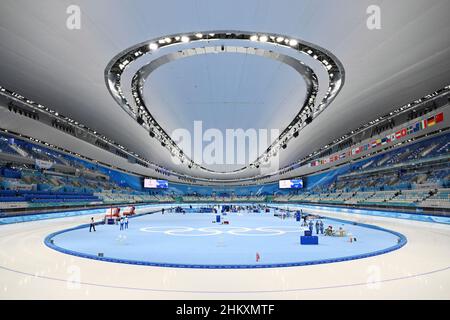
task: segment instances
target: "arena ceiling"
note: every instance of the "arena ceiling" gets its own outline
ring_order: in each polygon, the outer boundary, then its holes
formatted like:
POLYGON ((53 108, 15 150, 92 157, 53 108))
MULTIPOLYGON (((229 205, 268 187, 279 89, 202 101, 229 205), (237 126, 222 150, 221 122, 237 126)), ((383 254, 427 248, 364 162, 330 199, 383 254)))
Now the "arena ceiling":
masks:
MULTIPOLYGON (((170 153, 116 103, 105 85, 105 69, 110 61, 121 52, 137 44, 167 35, 210 30, 241 30, 250 32, 281 34, 314 44, 331 52, 342 64, 345 71, 345 83, 333 102, 284 149, 279 152, 280 167, 287 165, 364 123, 449 84, 450 64, 450 25, 448 21, 450 2, 445 0, 354 1, 350 0, 332 1, 303 0, 281 1, 140 1, 98 0, 94 1, 28 0, 4 0, 0 4, 0 85, 47 106, 86 125, 152 161, 178 172, 200 177, 221 179, 250 177, 257 174, 259 170, 247 170, 226 176, 212 172, 236 170, 240 165, 218 164, 207 165, 209 172, 173 163, 170 153), (73 31, 67 28, 67 7, 75 4, 81 8, 81 28, 73 31), (381 8, 381 30, 369 30, 366 23, 369 16, 366 10, 373 3, 381 8)), ((295 71, 279 61, 243 54, 209 55, 192 56, 160 67, 145 83, 144 98, 152 107, 151 113, 168 133, 181 127, 193 132, 193 121, 202 121, 203 129, 284 129, 290 122, 305 99, 305 82, 295 71)))

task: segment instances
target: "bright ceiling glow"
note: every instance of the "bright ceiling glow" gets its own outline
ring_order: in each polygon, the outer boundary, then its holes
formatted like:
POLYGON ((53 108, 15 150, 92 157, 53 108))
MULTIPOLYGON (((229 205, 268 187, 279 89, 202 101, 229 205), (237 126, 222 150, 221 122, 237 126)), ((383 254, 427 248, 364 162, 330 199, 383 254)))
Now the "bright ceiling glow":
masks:
POLYGON ((155 43, 150 43, 149 45, 149 49, 152 50, 156 50, 158 47, 159 46, 155 43))

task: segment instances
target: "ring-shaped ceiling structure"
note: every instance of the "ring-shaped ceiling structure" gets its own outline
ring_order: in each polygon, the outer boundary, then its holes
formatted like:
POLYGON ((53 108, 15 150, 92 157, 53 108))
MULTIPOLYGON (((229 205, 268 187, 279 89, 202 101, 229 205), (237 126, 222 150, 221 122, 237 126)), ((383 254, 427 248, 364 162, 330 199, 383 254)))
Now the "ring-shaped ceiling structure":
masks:
POLYGON ((182 163, 209 173, 224 175, 238 173, 251 168, 256 168, 269 162, 281 149, 286 147, 290 140, 298 135, 301 130, 315 119, 335 98, 344 84, 345 72, 341 62, 332 54, 325 49, 313 44, 297 39, 278 34, 237 31, 204 31, 164 36, 140 43, 125 50, 114 57, 108 64, 105 70, 105 81, 109 91, 117 103, 134 119, 149 132, 150 136, 160 141, 161 145, 182 163), (216 171, 205 167, 189 158, 152 115, 151 106, 146 104, 143 94, 144 83, 152 73, 161 66, 182 58, 213 53, 231 54, 236 53, 256 55, 281 62, 289 66, 298 72, 305 82, 306 86, 306 95, 304 101, 298 108, 298 112, 288 125, 264 152, 258 156, 256 160, 248 165, 232 171, 216 171), (318 79, 315 69, 304 62, 310 60, 321 66, 326 71, 327 79, 318 79), (131 83, 127 82, 124 75, 127 70, 132 70, 131 83), (321 86, 326 86, 320 99, 318 99, 319 90, 321 86))

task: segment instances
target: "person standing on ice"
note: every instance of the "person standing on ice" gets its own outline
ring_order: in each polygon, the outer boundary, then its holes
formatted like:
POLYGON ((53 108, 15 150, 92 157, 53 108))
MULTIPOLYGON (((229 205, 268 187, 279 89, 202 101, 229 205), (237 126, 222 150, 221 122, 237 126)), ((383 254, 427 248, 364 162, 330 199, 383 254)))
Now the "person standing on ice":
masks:
POLYGON ((128 216, 126 216, 125 219, 124 223, 125 221, 125 229, 128 229, 128 224, 129 220, 128 222, 128 216))
POLYGON ((256 253, 256 262, 259 262, 260 258, 260 255, 257 251, 256 253))
POLYGON ((124 230, 124 218, 122 218, 124 217, 120 218, 120 230, 124 230))
POLYGON ((316 234, 319 234, 320 224, 318 219, 315 224, 316 234))
POLYGON ((94 218, 92 217, 91 216, 90 225, 89 231, 90 233, 93 228, 94 232, 96 231, 95 226, 94 218))
POLYGON ((324 225, 322 221, 323 220, 319 220, 320 232, 322 235, 324 232, 324 225))
POLYGON ((312 236, 313 230, 313 225, 314 225, 312 221, 310 221, 309 224, 309 229, 311 233, 312 236))

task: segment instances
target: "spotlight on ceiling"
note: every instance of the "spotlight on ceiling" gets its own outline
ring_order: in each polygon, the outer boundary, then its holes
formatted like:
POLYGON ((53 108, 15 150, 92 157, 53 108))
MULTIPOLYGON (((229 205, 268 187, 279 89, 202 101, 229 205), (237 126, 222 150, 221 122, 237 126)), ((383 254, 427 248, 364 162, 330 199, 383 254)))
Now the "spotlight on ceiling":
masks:
POLYGON ((289 41, 289 45, 292 46, 296 46, 298 43, 298 41, 294 39, 292 39, 289 41))
POLYGON ((257 41, 258 40, 258 36, 256 35, 252 35, 250 38, 251 41, 257 41))
POLYGON ((186 43, 190 41, 190 38, 186 36, 182 36, 181 39, 182 42, 186 43))
POLYGON ((158 44, 154 43, 150 43, 149 45, 149 49, 152 50, 156 50, 158 48, 158 44))
POLYGON ((279 43, 283 42, 284 38, 285 37, 278 37, 277 36, 276 41, 279 43))
POLYGON ((201 38, 204 36, 200 33, 196 33, 195 36, 200 39, 201 38))
POLYGON ((263 42, 267 42, 268 41, 268 37, 264 35, 259 37, 259 41, 263 42))

